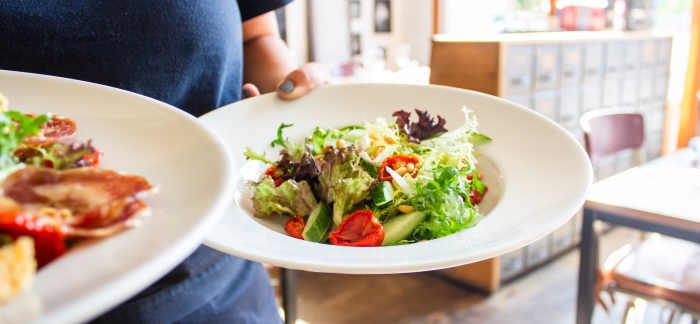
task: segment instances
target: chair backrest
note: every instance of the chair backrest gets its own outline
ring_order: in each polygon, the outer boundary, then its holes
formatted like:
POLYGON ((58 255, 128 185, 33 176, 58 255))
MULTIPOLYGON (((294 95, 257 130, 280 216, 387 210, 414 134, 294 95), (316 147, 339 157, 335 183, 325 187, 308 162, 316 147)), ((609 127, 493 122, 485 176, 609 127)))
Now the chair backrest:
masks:
POLYGON ((584 114, 580 119, 580 124, 584 132, 585 148, 593 165, 599 158, 613 154, 626 149, 640 149, 644 141, 644 120, 642 115, 638 113, 623 112, 623 108, 606 108, 594 110, 584 114))

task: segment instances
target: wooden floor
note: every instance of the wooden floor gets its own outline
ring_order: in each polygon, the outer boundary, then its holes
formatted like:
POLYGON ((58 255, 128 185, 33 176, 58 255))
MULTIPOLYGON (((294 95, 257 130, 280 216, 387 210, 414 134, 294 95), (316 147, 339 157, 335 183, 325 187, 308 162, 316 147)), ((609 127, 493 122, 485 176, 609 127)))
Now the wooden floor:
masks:
MULTIPOLYGON (((429 323, 434 324, 457 323, 482 323, 486 324, 519 323, 562 323, 574 324, 579 251, 573 250, 545 266, 504 286, 499 292, 490 296, 485 296, 467 288, 453 284, 431 273, 388 275, 347 275, 299 272, 299 322, 312 324, 399 323, 429 323)), ((624 244, 638 241, 641 236, 639 232, 620 227, 608 233, 601 239, 601 256, 605 257, 624 244)), ((611 315, 597 308, 593 323, 622 323, 626 308, 625 296, 619 297, 611 315)), ((651 310, 644 317, 644 323, 658 323, 659 311, 651 310)))

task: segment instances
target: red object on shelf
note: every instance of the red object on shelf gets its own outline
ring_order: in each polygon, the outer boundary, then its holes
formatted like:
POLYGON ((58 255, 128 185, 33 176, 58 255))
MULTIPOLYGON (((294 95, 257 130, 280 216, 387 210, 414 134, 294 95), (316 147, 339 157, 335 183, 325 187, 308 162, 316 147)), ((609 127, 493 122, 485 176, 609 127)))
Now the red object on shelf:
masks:
POLYGON ((581 6, 571 6, 562 8, 561 13, 561 28, 564 30, 571 31, 582 30, 595 31, 604 29, 606 25, 605 8, 596 8, 581 6))

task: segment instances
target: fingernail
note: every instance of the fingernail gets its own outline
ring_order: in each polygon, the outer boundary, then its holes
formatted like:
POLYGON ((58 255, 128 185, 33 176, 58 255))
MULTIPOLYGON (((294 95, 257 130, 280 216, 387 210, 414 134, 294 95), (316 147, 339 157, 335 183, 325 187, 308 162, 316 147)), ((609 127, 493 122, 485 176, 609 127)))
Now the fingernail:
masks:
POLYGON ((294 83, 289 80, 287 80, 280 84, 279 89, 286 94, 288 94, 292 92, 295 86, 294 83))
POLYGON ((249 90, 245 88, 243 88, 242 91, 242 95, 243 99, 245 99, 251 97, 251 94, 249 90))

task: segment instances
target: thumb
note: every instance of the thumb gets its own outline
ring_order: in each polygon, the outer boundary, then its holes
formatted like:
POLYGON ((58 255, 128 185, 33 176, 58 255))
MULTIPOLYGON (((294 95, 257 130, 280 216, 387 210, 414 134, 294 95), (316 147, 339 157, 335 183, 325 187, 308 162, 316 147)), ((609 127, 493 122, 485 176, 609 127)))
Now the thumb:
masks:
POLYGON ((330 82, 330 74, 327 68, 320 63, 312 62, 304 65, 300 68, 290 73, 277 87, 277 92, 279 96, 285 99, 295 99, 300 97, 322 84, 326 84, 330 82))

